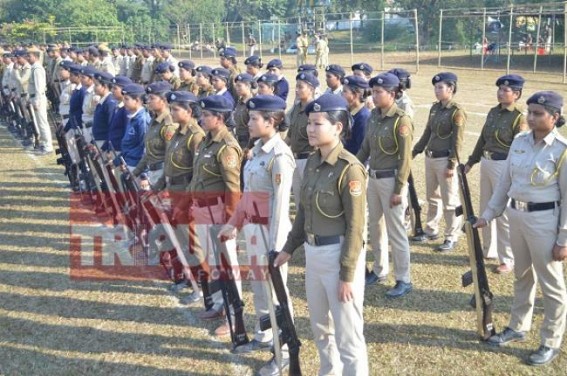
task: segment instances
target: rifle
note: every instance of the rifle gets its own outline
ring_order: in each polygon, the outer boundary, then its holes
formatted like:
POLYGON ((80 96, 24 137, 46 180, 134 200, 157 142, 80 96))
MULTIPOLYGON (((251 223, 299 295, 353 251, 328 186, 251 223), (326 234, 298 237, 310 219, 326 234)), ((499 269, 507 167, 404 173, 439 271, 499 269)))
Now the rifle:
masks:
POLYGON ((422 227, 421 217, 421 213, 422 209, 420 205, 412 173, 410 172, 408 179, 408 190, 411 206, 414 213, 413 220, 413 238, 418 238, 425 237, 425 233, 422 227))
POLYGON ((38 145, 39 141, 39 129, 36 116, 35 111, 31 102, 29 100, 26 105, 26 109, 27 109, 30 115, 30 121, 26 124, 27 129, 31 129, 34 137, 34 145, 38 145))
POLYGON ((478 229, 473 226, 477 219, 474 214, 467 177, 466 177, 464 164, 459 163, 457 170, 462 205, 456 209, 456 215, 463 215, 465 221, 464 228, 468 240, 469 258, 471 270, 462 275, 462 282, 463 288, 474 283, 474 297, 476 301, 477 331, 482 340, 486 340, 496 333, 492 319, 493 303, 493 295, 490 290, 484 262, 484 257, 479 234, 478 229))
POLYGON ((275 267, 274 263, 278 253, 274 251, 270 251, 269 256, 269 264, 268 266, 271 280, 279 303, 279 307, 277 307, 278 324, 281 329, 282 343, 287 343, 288 345, 290 359, 289 372, 289 376, 301 376, 302 374, 300 366, 299 355, 301 343, 298 337, 291 312, 289 303, 280 269, 279 267, 275 267))
POLYGON ((210 205, 208 208, 212 224, 210 228, 210 233, 215 259, 217 266, 221 268, 220 286, 231 336, 231 341, 233 345, 233 350, 237 347, 245 344, 249 342, 244 323, 243 314, 243 310, 244 304, 239 294, 233 274, 231 271, 231 265, 226 265, 225 259, 221 256, 223 254, 228 256, 228 251, 226 247, 224 239, 219 239, 220 226, 215 223, 214 217, 210 205), (234 314, 234 329, 232 319, 230 312, 230 303, 232 303, 234 314))
POLYGON ((55 134, 58 146, 55 150, 56 155, 62 155, 56 161, 58 165, 63 165, 65 169, 64 173, 69 179, 72 186, 74 183, 71 171, 72 167, 72 162, 65 137, 64 132, 63 118, 60 120, 55 118, 53 114, 49 110, 48 114, 54 127, 55 132, 53 133, 55 134))
POLYGON ((87 144, 84 136, 82 131, 80 127, 75 127, 76 133, 75 132, 77 150, 79 154, 80 159, 79 166, 79 190, 82 198, 84 192, 88 192, 88 198, 91 203, 94 201, 92 195, 92 194, 95 189, 95 179, 89 165, 87 158, 86 148, 87 144))

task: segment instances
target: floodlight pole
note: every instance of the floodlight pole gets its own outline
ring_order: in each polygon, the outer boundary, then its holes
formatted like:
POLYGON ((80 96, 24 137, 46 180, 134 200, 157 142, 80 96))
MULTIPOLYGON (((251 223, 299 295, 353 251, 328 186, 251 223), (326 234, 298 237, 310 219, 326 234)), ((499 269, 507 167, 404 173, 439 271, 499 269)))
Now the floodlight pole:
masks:
POLYGON ((509 74, 510 72, 511 52, 512 34, 513 14, 513 5, 510 5, 510 11, 509 26, 508 45, 507 62, 506 73, 509 74))
POLYGON ((481 52, 481 70, 485 69, 484 68, 484 64, 485 52, 487 53, 488 45, 488 40, 487 42, 486 49, 485 51, 484 43, 486 39, 486 8, 483 8, 483 24, 482 31, 481 52))
POLYGON ((441 53, 442 35, 442 31, 443 13, 443 9, 440 10, 439 27, 438 47, 438 67, 442 66, 441 65, 441 53))
MULTIPOLYGON (((534 54, 533 72, 535 73, 537 69, 537 62, 538 56, 539 42, 541 33, 541 29, 542 13, 543 8, 544 7, 540 6, 538 23, 536 39, 536 46, 534 54)), ((544 45, 545 47, 545 42, 544 45)))
POLYGON ((418 16, 417 9, 413 9, 414 15, 415 28, 416 44, 416 73, 419 73, 420 59, 420 52, 418 24, 418 16))

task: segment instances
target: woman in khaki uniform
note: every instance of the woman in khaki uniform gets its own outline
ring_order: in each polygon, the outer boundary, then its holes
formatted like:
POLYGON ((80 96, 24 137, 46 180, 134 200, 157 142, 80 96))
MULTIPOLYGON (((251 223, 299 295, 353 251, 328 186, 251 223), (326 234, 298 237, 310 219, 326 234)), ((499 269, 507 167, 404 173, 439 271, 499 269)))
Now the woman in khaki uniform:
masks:
MULTIPOLYGON (((489 200, 493 193, 498 182, 507 159, 512 141, 518 133, 528 130, 527 122, 520 106, 515 103, 521 97, 524 80, 520 75, 505 75, 496 80, 498 105, 490 110, 480 136, 472 154, 465 166, 465 172, 469 172, 476 163, 480 162, 480 214, 484 211, 489 200)), ((490 225, 482 230, 483 249, 485 257, 493 258, 498 257, 501 264, 494 270, 498 273, 507 273, 512 271, 514 263, 510 242, 509 226, 507 213, 505 212, 490 225)))
POLYGON ((256 87, 256 84, 253 77, 247 73, 241 73, 235 77, 235 88, 238 98, 233 114, 233 118, 235 125, 234 130, 235 136, 241 148, 246 149, 250 147, 249 143, 250 141, 250 134, 248 128, 248 120, 249 122, 248 110, 245 105, 253 95, 251 90, 256 87))
POLYGON ((198 98, 203 98, 214 94, 215 90, 211 82, 212 72, 212 68, 205 66, 200 66, 196 68, 196 74, 195 78, 198 89, 198 93, 197 94, 198 98))
POLYGON ((158 64, 154 72, 164 81, 168 82, 171 86, 172 90, 179 90, 181 83, 180 79, 174 74, 176 67, 170 63, 166 61, 158 64))
POLYGON ((181 82, 178 91, 187 91, 197 95, 199 91, 199 88, 196 82, 195 75, 196 73, 195 68, 195 64, 190 60, 183 60, 178 63, 179 70, 179 74, 181 82))
POLYGON ((373 271, 367 277, 367 285, 386 280, 389 271, 388 240, 392 247, 396 284, 386 295, 392 298, 402 297, 412 290, 410 275, 410 254, 409 243, 404 223, 405 211, 407 204, 407 180, 410 172, 411 162, 412 128, 411 119, 395 104, 400 82, 397 76, 391 73, 383 73, 371 79, 369 83, 372 88, 372 95, 376 107, 371 113, 367 126, 367 132, 357 156, 361 163, 369 162, 368 204, 370 240, 375 258, 373 271), (380 222, 385 221, 386 234, 381 231, 380 222))
POLYGON ((567 140, 556 130, 566 123, 562 114, 563 98, 555 92, 545 91, 535 93, 527 100, 528 108, 527 120, 531 131, 518 135, 511 144, 510 151, 497 186, 486 208, 474 227, 485 227, 492 220, 502 214, 510 201, 509 216, 512 249, 515 262, 514 298, 508 327, 488 340, 489 345, 504 346, 515 341, 524 341, 531 326, 536 294, 536 280, 542 290, 544 315, 540 333, 540 346, 526 358, 529 365, 542 365, 550 363, 559 353, 566 327, 567 297, 562 261, 567 260, 567 162, 567 140))
POLYGON ((346 102, 341 95, 323 95, 308 105, 305 110, 309 117, 307 134, 310 146, 317 149, 307 160, 305 177, 301 189, 301 200, 293 227, 281 252, 275 260, 277 266, 287 262, 296 248, 303 244, 305 248, 306 260, 305 274, 306 294, 309 311, 311 326, 321 362, 319 375, 349 375, 364 376, 368 374, 368 364, 362 317, 364 295, 365 255, 362 251, 364 244, 367 175, 364 167, 354 156, 344 149, 341 138, 349 129, 351 121, 346 102))
MULTIPOLYGON (((455 215, 455 209, 460 203, 458 192, 458 178, 455 172, 458 158, 463 143, 466 115, 464 109, 452 99, 457 91, 457 76, 450 72, 442 72, 433 77, 432 82, 437 100, 431 108, 425 131, 413 149, 412 156, 416 156, 425 150, 426 193, 428 204, 427 223, 424 231, 427 235, 427 239, 434 240, 439 237, 439 222, 443 215, 445 219, 445 241, 434 250, 441 252, 448 252, 452 250, 457 242, 461 231, 461 219, 455 215)), ((420 241, 424 239, 411 238, 415 241, 420 241)))

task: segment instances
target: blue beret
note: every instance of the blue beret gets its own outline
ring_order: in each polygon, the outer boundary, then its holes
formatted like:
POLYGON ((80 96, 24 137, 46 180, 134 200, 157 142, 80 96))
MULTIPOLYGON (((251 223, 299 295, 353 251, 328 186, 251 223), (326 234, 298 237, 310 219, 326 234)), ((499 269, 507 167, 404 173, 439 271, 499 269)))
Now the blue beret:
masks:
POLYGON ((236 57, 237 55, 236 49, 233 47, 227 47, 225 48, 220 50, 220 56, 223 57, 236 57))
POLYGON ((168 103, 181 102, 188 102, 195 103, 199 100, 198 99, 193 93, 185 91, 176 91, 172 92, 167 93, 167 99, 168 103))
POLYGON ((81 75, 91 77, 89 78, 94 78, 95 74, 99 73, 98 72, 94 67, 87 65, 85 66, 81 66, 80 73, 81 75))
POLYGON ((172 45, 168 43, 162 43, 158 45, 160 49, 165 50, 170 50, 172 49, 172 45))
POLYGON ((22 57, 28 54, 26 49, 18 49, 14 51, 13 54, 14 57, 22 57))
POLYGON ((207 66, 200 66, 196 68, 196 72, 205 74, 209 76, 212 74, 212 68, 211 68, 207 66))
POLYGON ((243 82, 250 83, 255 82, 254 77, 251 75, 247 73, 241 73, 237 75, 235 79, 235 82, 243 82))
POLYGON ((315 65, 311 64, 302 64, 304 65, 300 65, 297 70, 299 72, 312 72, 317 71, 317 69, 315 65))
POLYGON ((59 65, 60 68, 63 69, 68 70, 66 71, 71 71, 71 66, 75 64, 71 61, 67 60, 63 60, 59 65))
POLYGON ((432 79, 432 84, 434 85, 439 82, 443 81, 444 82, 449 82, 456 83, 458 79, 456 75, 454 73, 450 72, 442 72, 435 75, 432 79))
POLYGON ((225 97, 221 95, 213 95, 200 99, 200 105, 203 110, 218 112, 229 112, 233 111, 233 103, 225 97))
POLYGON ((80 75, 80 71, 82 67, 81 65, 74 63, 72 63, 68 65, 68 69, 71 73, 76 75, 80 75))
POLYGON ((563 106, 563 97, 557 93, 552 91, 541 91, 535 93, 527 99, 527 104, 538 104, 558 110, 560 112, 563 106))
POLYGON ((6 52, 1 55, 5 58, 9 58, 13 57, 13 54, 10 52, 6 52))
POLYGON ((508 74, 510 75, 505 75, 499 78, 496 82, 496 86, 498 86, 498 87, 502 85, 507 86, 513 89, 522 89, 525 81, 524 78, 519 75, 513 74, 508 74))
POLYGON ((396 68, 389 70, 388 73, 391 73, 397 76, 401 82, 409 79, 411 75, 408 71, 402 68, 396 68))
POLYGON ((335 75, 341 78, 345 76, 345 72, 343 68, 339 65, 335 64, 329 64, 325 69, 326 73, 330 73, 335 75))
POLYGON ((116 76, 111 80, 112 84, 120 87, 124 87, 129 84, 133 83, 133 81, 129 78, 125 76, 117 75, 119 76, 116 76))
POLYGON ((342 84, 348 86, 355 88, 358 88, 367 89, 370 87, 368 81, 361 77, 352 75, 346 77, 342 79, 342 84))
POLYGON ((248 110, 265 111, 276 111, 285 110, 286 106, 286 102, 281 98, 277 96, 271 95, 258 95, 248 100, 247 105, 248 110))
POLYGON ((262 76, 258 78, 257 82, 259 83, 262 82, 272 86, 276 84, 279 80, 278 76, 274 74, 268 73, 267 74, 263 74, 262 76))
POLYGON ((260 57, 256 55, 252 55, 245 59, 244 64, 246 65, 261 66, 262 64, 262 62, 261 57, 260 57))
POLYGON ((138 84, 133 83, 127 85, 122 88, 122 93, 123 95, 136 96, 141 96, 145 94, 145 91, 143 86, 138 84))
POLYGON ((226 80, 228 80, 230 76, 230 72, 228 69, 222 68, 216 68, 211 71, 211 75, 216 77, 220 77, 226 80))
POLYGON ((309 115, 310 113, 323 112, 335 111, 340 110, 348 111, 348 105, 345 99, 341 95, 331 94, 324 94, 319 97, 313 101, 309 103, 305 109, 305 112, 309 115))
POLYGON ((56 45, 52 44, 48 45, 48 47, 46 51, 48 52, 52 52, 58 50, 58 47, 56 45))
POLYGON ((281 60, 276 58, 269 61, 267 65, 267 69, 274 68, 274 67, 277 68, 281 69, 283 68, 283 64, 281 60))
POLYGON ((167 72, 167 71, 172 72, 175 70, 174 66, 172 65, 168 62, 162 62, 158 64, 155 69, 155 72, 159 74, 167 72))
POLYGON ((373 72, 373 68, 368 64, 363 62, 362 63, 358 63, 353 65, 351 68, 354 73, 355 70, 359 70, 364 72, 365 74, 369 75, 373 72))
POLYGON ((400 82, 399 78, 398 78, 395 74, 391 73, 386 72, 388 73, 383 73, 379 74, 371 79, 369 82, 369 86, 371 87, 375 86, 379 86, 387 88, 396 88, 399 86, 400 82))
POLYGON ((90 46, 87 50, 88 51, 90 55, 96 56, 100 56, 100 53, 98 49, 94 46, 90 46))
POLYGON ((166 81, 157 81, 147 86, 146 91, 147 94, 154 94, 158 95, 166 93, 170 91, 171 91, 172 87, 170 83, 166 81))
POLYGON ((195 69, 195 64, 193 61, 189 60, 181 60, 183 61, 179 61, 178 64, 179 67, 189 71, 195 69))
POLYGON ((114 77, 113 75, 107 72, 97 72, 94 77, 97 81, 109 84, 111 84, 114 77))
POLYGON ((76 55, 77 54, 84 54, 84 49, 82 48, 77 47, 78 48, 75 48, 76 55))
POLYGON ((299 73, 296 77, 296 81, 299 80, 306 82, 312 86, 313 88, 319 87, 319 80, 310 72, 301 72, 303 73, 299 73))

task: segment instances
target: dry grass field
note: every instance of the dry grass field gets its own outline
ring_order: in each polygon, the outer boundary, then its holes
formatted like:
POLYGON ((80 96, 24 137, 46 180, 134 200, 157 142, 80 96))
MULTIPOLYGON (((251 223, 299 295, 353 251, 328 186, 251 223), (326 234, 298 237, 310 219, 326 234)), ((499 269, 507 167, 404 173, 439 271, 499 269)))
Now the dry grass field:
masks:
MULTIPOLYGON (((36 157, 24 151, 4 127, 0 126, 0 293, 0 375, 253 375, 269 357, 268 352, 243 355, 231 355, 228 338, 217 339, 211 334, 217 323, 203 323, 195 317, 201 306, 182 306, 163 280, 129 281, 76 281, 70 279, 69 256, 69 192, 61 167, 56 165, 54 156, 36 157)), ((461 288, 460 275, 469 269, 464 235, 453 253, 439 255, 432 251, 436 243, 412 246, 412 273, 414 292, 400 300, 387 300, 383 294, 394 282, 367 288, 365 302, 365 332, 372 375, 410 374, 427 375, 565 375, 567 367, 567 344, 552 365, 539 369, 524 365, 523 360, 539 343, 538 330, 542 320, 543 304, 537 295, 534 324, 526 342, 496 350, 479 342, 475 333, 475 314, 468 304, 472 290, 461 288)), ((468 113, 464 158, 472 151, 487 112, 496 103, 494 81, 503 71, 458 69, 459 85, 456 100, 465 106, 468 113)), ((291 262, 289 285, 295 308, 297 329, 302 342, 301 363, 305 375, 315 375, 318 368, 318 358, 310 330, 304 290, 304 257, 298 253, 291 262)), ((434 100, 430 77, 442 69, 429 65, 422 65, 418 73, 414 73, 410 94, 416 106, 415 140, 423 131, 429 107, 434 100)), ((491 262, 487 265, 491 287, 495 297, 494 325, 500 330, 507 324, 512 296, 512 275, 499 276, 491 272, 497 263, 491 262)), ((524 74, 527 80, 523 100, 536 90, 551 89, 567 94, 558 74, 524 74)), ((244 282, 245 320, 250 333, 254 323, 253 307, 249 286, 244 282)), ((424 156, 415 159, 414 174, 420 196, 424 197, 424 156)), ((388 55, 385 68, 391 68, 400 64, 413 72, 408 56, 388 55)), ((478 166, 469 175, 476 204, 478 201, 478 166)), ((332 61, 350 67, 350 56, 332 56, 332 61)), ((367 61, 379 68, 376 56, 357 56, 357 61, 367 61)), ((293 69, 287 69, 286 75, 293 82, 293 69)), ((287 56, 284 63, 293 66, 292 56, 287 56)), ((217 64, 214 60, 201 61, 197 64, 217 64)))

